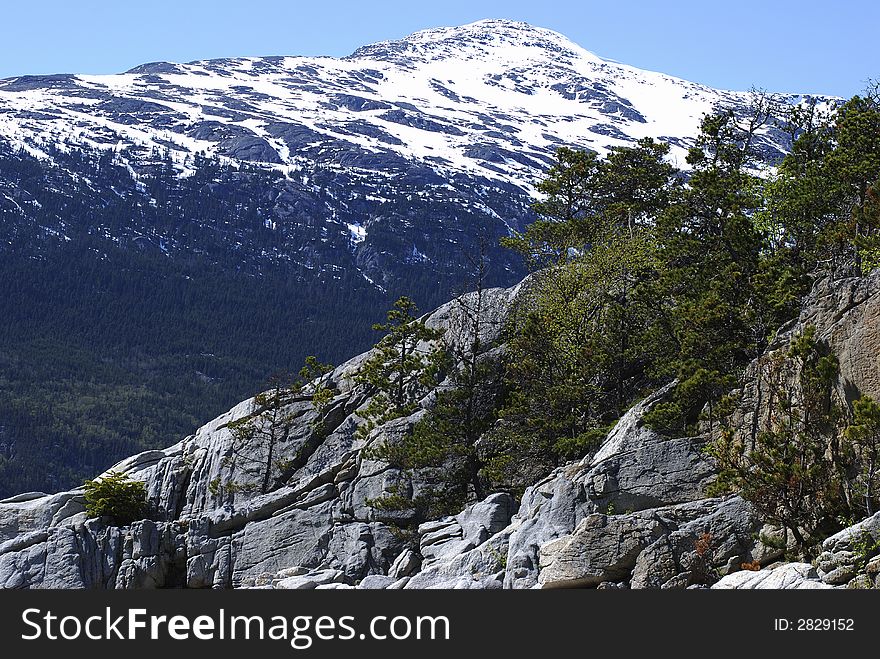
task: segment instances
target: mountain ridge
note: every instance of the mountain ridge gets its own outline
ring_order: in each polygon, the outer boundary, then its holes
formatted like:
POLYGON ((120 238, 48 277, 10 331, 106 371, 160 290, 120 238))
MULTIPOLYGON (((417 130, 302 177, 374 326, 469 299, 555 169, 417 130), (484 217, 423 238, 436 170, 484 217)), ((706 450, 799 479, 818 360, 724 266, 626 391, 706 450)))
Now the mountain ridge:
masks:
MULTIPOLYGON (((183 64, 164 62, 143 64, 122 74, 27 76, 0 81, 0 137, 34 150, 41 137, 117 150, 135 147, 167 148, 176 156, 198 152, 269 165, 295 165, 297 149, 315 140, 339 140, 372 153, 393 153, 453 170, 511 181, 529 192, 557 146, 564 143, 602 151, 641 137, 669 138, 674 156, 683 164, 687 138, 696 134, 701 115, 723 105, 743 107, 749 92, 726 91, 604 60, 553 31, 515 22, 490 19, 459 27, 423 30, 402 39, 366 45, 345 58, 280 56, 199 60, 183 64), (295 119, 302 126, 295 134, 271 123, 295 119), (481 140, 496 147, 489 152, 469 151, 466 147, 481 140), (501 144, 520 153, 519 160, 498 149, 501 144)), ((764 135, 768 147, 781 154, 779 136, 764 135)), ((786 102, 798 102, 804 95, 785 95, 786 102)), ((136 153, 127 159, 137 168, 136 153)))

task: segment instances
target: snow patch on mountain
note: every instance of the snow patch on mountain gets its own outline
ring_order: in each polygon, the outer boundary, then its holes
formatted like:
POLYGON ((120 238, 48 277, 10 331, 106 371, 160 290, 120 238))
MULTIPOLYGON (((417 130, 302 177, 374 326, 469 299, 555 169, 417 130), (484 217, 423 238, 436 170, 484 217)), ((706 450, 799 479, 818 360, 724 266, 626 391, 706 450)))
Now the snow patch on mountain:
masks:
MULTIPOLYGON (((397 41, 386 41, 362 47, 346 58, 300 57, 229 58, 185 63, 153 62, 117 75, 73 75, 23 76, 0 81, 0 139, 44 159, 46 144, 108 149, 134 168, 157 152, 172 158, 183 173, 191 171, 194 155, 259 163, 286 172, 307 162, 373 172, 393 171, 398 159, 420 162, 445 177, 463 173, 511 183, 531 192, 560 144, 604 151, 646 137, 666 137, 673 145, 671 157, 680 167, 703 114, 722 107, 745 108, 749 93, 718 90, 663 74, 642 70, 596 56, 557 32, 507 20, 483 20, 465 26, 424 30, 397 41)), ((768 131, 762 137, 771 154, 787 150, 781 136, 768 131)), ((801 102, 801 96, 787 96, 788 103, 801 102)))

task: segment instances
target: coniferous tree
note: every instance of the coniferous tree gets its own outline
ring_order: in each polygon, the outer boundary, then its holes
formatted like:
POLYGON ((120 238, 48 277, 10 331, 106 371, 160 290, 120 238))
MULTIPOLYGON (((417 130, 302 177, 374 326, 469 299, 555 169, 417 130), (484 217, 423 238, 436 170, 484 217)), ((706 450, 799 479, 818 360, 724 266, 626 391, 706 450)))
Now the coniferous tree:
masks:
POLYGON ((853 402, 852 422, 847 428, 845 434, 846 443, 844 452, 850 466, 848 470, 848 483, 853 498, 851 502, 854 508, 861 508, 860 513, 869 516, 877 512, 880 495, 880 405, 870 397, 865 396, 853 402))
POLYGON ((546 214, 540 233, 526 232, 507 242, 534 263, 545 253, 556 255, 551 265, 534 275, 514 320, 506 357, 509 397, 499 413, 500 421, 489 435, 486 472, 493 481, 511 483, 513 478, 520 484, 564 460, 580 456, 592 448, 646 385, 644 341, 651 330, 654 301, 637 293, 645 281, 653 278, 657 266, 653 216, 669 205, 677 194, 676 171, 664 160, 669 146, 642 139, 635 147, 614 148, 605 159, 563 150, 559 156, 564 162, 549 175, 548 197, 534 208, 546 214), (582 166, 576 189, 569 175, 572 161, 582 166))
POLYGON ((468 501, 485 497, 490 486, 483 472, 484 462, 477 443, 494 422, 498 398, 501 388, 501 369, 498 358, 491 353, 491 346, 484 345, 484 337, 490 329, 485 284, 487 269, 485 241, 481 241, 479 255, 473 260, 474 272, 472 291, 453 300, 454 309, 445 342, 450 369, 447 379, 439 385, 434 399, 424 417, 413 427, 412 432, 393 444, 385 444, 371 449, 369 455, 410 473, 418 472, 422 493, 412 502, 400 502, 407 506, 414 505, 420 517, 431 518, 458 512, 468 501))
POLYGON ((679 379, 672 400, 656 406, 649 415, 648 422, 670 432, 681 432, 694 422, 706 403, 711 404, 734 384, 739 369, 763 347, 764 337, 756 334, 753 301, 754 282, 764 240, 753 219, 761 204, 760 181, 751 170, 756 161, 753 139, 772 114, 772 101, 759 96, 752 114, 743 121, 730 110, 705 117, 695 146, 689 151, 688 162, 693 168, 689 185, 681 201, 659 216, 657 226, 661 262, 657 279, 649 288, 652 298, 663 301, 662 322, 675 349, 669 359, 655 365, 659 372, 679 379))
POLYGON ((374 330, 386 333, 374 349, 374 353, 360 368, 354 380, 368 386, 371 394, 370 402, 359 412, 367 421, 358 428, 361 435, 366 437, 373 428, 395 418, 408 415, 415 410, 421 397, 435 384, 445 359, 445 352, 439 343, 443 336, 443 330, 428 328, 423 321, 416 317, 417 307, 410 298, 403 296, 396 301, 393 308, 387 312, 387 323, 373 325, 374 330))
POLYGON ((720 436, 708 446, 709 453, 717 460, 720 474, 714 488, 715 492, 736 491, 753 504, 766 520, 780 525, 792 534, 799 550, 809 554, 847 510, 845 493, 846 465, 839 444, 842 409, 834 397, 833 387, 838 371, 837 360, 815 339, 815 328, 811 326, 792 341, 788 352, 771 356, 763 365, 762 378, 771 405, 765 423, 756 434, 753 444, 748 444, 723 422, 720 436), (796 396, 785 377, 787 365, 793 365, 797 371, 800 396, 796 396))
POLYGON ((118 472, 112 472, 99 479, 85 481, 84 495, 86 512, 90 517, 110 517, 115 525, 127 525, 144 517, 147 511, 146 487, 144 482, 131 479, 128 475, 118 472))
MULTIPOLYGON (((290 431, 299 415, 298 411, 292 408, 293 403, 310 402, 320 416, 333 394, 326 377, 332 370, 332 365, 320 363, 315 356, 308 356, 296 380, 284 374, 273 375, 268 382, 269 388, 253 397, 251 413, 227 424, 232 437, 230 453, 224 460, 224 465, 234 471, 238 468, 257 471, 259 484, 258 491, 264 495, 288 475, 293 466, 288 460, 280 458, 278 452, 282 444, 288 440, 290 431)), ((245 484, 232 479, 213 481, 212 489, 214 494, 231 495, 249 487, 245 484)))

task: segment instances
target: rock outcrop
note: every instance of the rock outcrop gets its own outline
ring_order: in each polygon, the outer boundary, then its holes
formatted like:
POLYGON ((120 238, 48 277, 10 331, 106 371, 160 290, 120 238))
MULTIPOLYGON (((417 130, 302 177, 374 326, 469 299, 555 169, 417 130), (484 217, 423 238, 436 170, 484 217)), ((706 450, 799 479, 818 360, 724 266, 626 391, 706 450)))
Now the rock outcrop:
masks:
POLYGON ((810 563, 788 563, 778 565, 771 569, 756 571, 746 570, 728 575, 714 585, 712 589, 816 589, 831 588, 819 580, 815 569, 810 563))
MULTIPOLYGON (((370 502, 392 492, 416 495, 423 486, 418 478, 364 455, 364 447, 397 439, 422 417, 424 409, 376 428, 365 438, 354 432, 364 420, 356 413, 368 398, 351 376, 369 355, 361 355, 337 368, 330 377, 334 395, 320 423, 308 397, 292 402, 287 412, 297 420, 278 456, 294 465, 283 481, 265 495, 244 487, 232 497, 223 492, 223 482, 256 483, 260 470, 228 459, 234 449, 229 423, 250 414, 252 401, 243 402, 174 446, 137 455, 113 467, 147 483, 152 512, 151 519, 116 528, 99 519, 86 519, 81 489, 55 495, 27 494, 0 502, 0 586, 7 588, 120 588, 193 587, 414 589, 419 588, 815 588, 880 586, 880 513, 827 539, 815 565, 780 563, 779 530, 766 526, 750 505, 739 497, 707 498, 704 492, 716 473, 703 448, 711 433, 690 437, 666 437, 644 425, 644 415, 669 394, 670 384, 630 408, 595 453, 557 469, 525 491, 520 501, 498 492, 454 515, 420 524, 411 537, 402 536, 393 523, 408 514, 377 509, 370 502)), ((781 330, 770 352, 782 350, 794 334, 810 324, 841 359, 840 394, 847 401, 857 394, 880 395, 880 274, 865 279, 819 282, 798 321, 781 330)), ((753 432, 767 413, 761 388, 763 359, 750 364, 736 415, 738 432, 753 432)), ((483 345, 492 346, 521 288, 488 290, 483 345)), ((462 306, 453 301, 425 317, 427 325, 445 330, 447 341, 455 342, 464 321, 462 306)))
MULTIPOLYGON (((425 558, 409 550, 388 523, 388 514, 371 506, 369 502, 402 487, 417 494, 419 480, 361 455, 365 446, 388 441, 408 431, 425 411, 387 423, 362 439, 355 432, 362 421, 356 411, 367 400, 363 390, 351 378, 369 354, 358 356, 334 370, 328 382, 335 394, 323 413, 320 425, 309 395, 291 403, 285 413, 295 420, 286 440, 277 444, 274 459, 295 466, 284 482, 265 494, 259 494, 260 464, 266 461, 265 447, 254 445, 247 461, 229 459, 236 449, 229 424, 252 413, 253 400, 245 401, 200 428, 195 434, 164 450, 148 451, 125 460, 111 468, 146 483, 152 518, 124 527, 108 526, 103 520, 86 520, 82 488, 55 495, 28 493, 0 502, 0 586, 10 588, 59 588, 244 587, 301 584, 324 586, 335 583, 356 584, 371 576, 412 576, 422 564, 476 547, 507 525, 515 506, 508 495, 497 495, 462 512, 449 526, 448 538, 436 538, 434 555, 425 545, 425 558), (234 482, 235 496, 223 490, 234 482)), ((483 345, 492 345, 520 288, 484 290, 483 345)), ((445 330, 448 343, 459 340, 466 322, 461 305, 453 301, 425 317, 426 325, 445 330)), ((366 582, 376 588, 386 581, 374 579, 366 582)))
POLYGON ((826 277, 817 281, 798 318, 780 328, 764 355, 752 362, 745 371, 742 388, 738 391, 739 404, 731 419, 731 426, 744 445, 750 446, 759 432, 768 428, 768 420, 772 405, 768 400, 770 384, 774 379, 794 393, 795 400, 799 399, 799 374, 792 361, 783 359, 793 339, 810 327, 815 328, 815 340, 836 357, 839 365, 836 398, 844 405, 850 405, 855 399, 866 395, 880 400, 880 283, 880 272, 876 271, 871 277, 836 279, 826 277), (781 362, 782 373, 770 373, 781 362))

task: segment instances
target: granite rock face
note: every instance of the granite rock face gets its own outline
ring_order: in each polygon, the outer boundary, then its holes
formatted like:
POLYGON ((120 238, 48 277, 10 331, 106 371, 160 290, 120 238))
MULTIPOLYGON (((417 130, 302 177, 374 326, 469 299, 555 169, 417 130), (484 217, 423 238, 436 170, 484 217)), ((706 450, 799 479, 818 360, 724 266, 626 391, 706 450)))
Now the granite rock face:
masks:
MULTIPOLYGON (((133 456, 111 468, 146 483, 152 518, 124 527, 109 526, 100 520, 86 520, 82 489, 53 495, 30 492, 0 502, 0 586, 8 588, 45 588, 264 587, 317 571, 339 573, 331 579, 303 579, 316 587, 339 583, 354 585, 373 575, 393 575, 396 582, 418 572, 424 557, 409 550, 389 526, 384 513, 368 504, 401 485, 417 493, 420 482, 386 465, 362 457, 365 446, 392 440, 409 430, 424 412, 384 424, 363 440, 354 433, 362 420, 356 412, 368 398, 351 377, 369 354, 356 357, 333 371, 330 384, 336 394, 325 410, 320 430, 309 395, 292 402, 285 412, 296 420, 286 440, 277 444, 275 459, 296 464, 292 474, 265 494, 259 493, 260 463, 266 460, 264 447, 254 446, 248 461, 228 460, 234 448, 229 423, 252 413, 253 399, 241 403, 174 446, 133 456), (230 481, 240 486, 231 497, 221 485, 230 481), (303 572, 275 579, 287 569, 303 572)), ((506 526, 516 506, 510 497, 500 493, 470 507, 452 520, 462 544, 444 549, 449 556, 475 547, 506 526)), ((485 316, 482 326, 484 345, 493 344, 519 288, 484 290, 485 316)), ((456 342, 465 326, 462 306, 453 301, 425 317, 428 326, 446 330, 446 341, 456 342)))
POLYGON ((820 581, 814 567, 807 563, 786 563, 769 570, 753 571, 745 570, 726 576, 714 585, 713 589, 822 589, 831 587, 820 581))
MULTIPOLYGON (((265 494, 246 488, 229 498, 215 482, 256 483, 260 472, 224 459, 233 450, 229 423, 250 413, 253 401, 243 402, 173 447, 134 456, 113 467, 147 483, 152 517, 121 528, 85 516, 81 490, 52 495, 30 493, 0 502, 0 588, 352 588, 375 589, 456 588, 841 588, 874 587, 880 579, 880 513, 826 539, 815 564, 781 564, 780 531, 765 524, 747 502, 738 497, 707 498, 704 492, 714 477, 714 466, 702 450, 713 429, 693 437, 667 437, 645 426, 644 415, 669 395, 671 383, 638 403, 621 418, 595 453, 558 468, 525 491, 519 502, 506 493, 495 493, 454 515, 412 526, 412 536, 402 536, 393 523, 409 519, 371 506, 371 500, 400 491, 415 495, 423 486, 418 477, 364 456, 364 449, 378 442, 394 442, 423 416, 433 392, 413 415, 381 425, 364 438, 354 433, 362 421, 356 412, 368 399, 351 376, 369 355, 361 355, 338 367, 330 376, 334 392, 319 435, 316 413, 308 398, 291 403, 289 411, 297 420, 277 456, 296 463, 290 475, 265 494)), ((799 320, 783 330, 770 351, 781 350, 799 329, 811 324, 841 358, 841 397, 880 393, 878 326, 880 320, 880 274, 869 278, 818 283, 799 320)), ((750 365, 740 399, 737 432, 751 432, 764 420, 760 359, 750 365)), ((521 288, 489 290, 483 345, 493 344, 521 288)), ((426 316, 428 326, 444 329, 448 341, 457 341, 464 319, 462 306, 453 302, 426 316)))
MULTIPOLYGON (((45 497, 47 514, 66 505, 74 514, 42 529, 35 519, 35 499, 0 503, 9 528, 32 529, 0 545, 0 582, 9 587, 194 587, 319 588, 339 584, 369 588, 508 588, 597 586, 601 583, 632 583, 634 587, 658 587, 679 580, 703 583, 709 576, 693 566, 694 543, 706 532, 714 537, 711 567, 725 571, 752 556, 748 536, 758 525, 742 500, 702 500, 701 489, 712 478, 712 468, 701 452, 702 438, 666 438, 643 426, 642 415, 665 396, 668 386, 634 407, 622 418, 596 454, 561 468, 525 492, 520 506, 508 493, 493 494, 456 515, 424 523, 417 528, 417 551, 392 531, 386 511, 371 508, 368 501, 401 486, 416 492, 420 484, 384 464, 360 457, 361 450, 374 441, 392 441, 420 418, 421 412, 376 429, 366 441, 355 438, 356 409, 364 400, 345 378, 364 356, 338 368, 333 374, 339 393, 331 405, 340 411, 338 423, 291 478, 276 490, 223 503, 208 485, 212 479, 228 477, 221 456, 229 450, 228 422, 249 412, 246 401, 171 449, 133 457, 116 467, 146 481, 158 519, 119 528, 84 520, 80 495, 45 497)), ((455 311, 447 306, 429 318, 429 324, 454 328, 455 311)), ((299 428, 289 441, 298 448, 314 444, 308 429, 299 428)), ((302 407, 301 419, 312 427, 308 403, 293 403, 302 407)), ((509 304, 511 291, 495 291, 499 304, 509 304)), ((238 480, 256 477, 242 470, 232 475, 238 480)))
MULTIPOLYGON (((880 272, 867 277, 836 279, 829 276, 818 280, 804 303, 798 318, 780 329, 766 352, 747 367, 741 389, 736 392, 740 401, 731 419, 731 426, 736 434, 735 438, 750 447, 759 433, 769 428, 770 405, 768 404, 771 370, 787 352, 792 339, 803 333, 807 327, 814 327, 816 341, 837 357, 839 369, 836 391, 837 401, 843 405, 851 405, 854 400, 862 396, 880 399, 880 279, 880 272)), ((798 399, 799 391, 798 372, 792 360, 782 360, 782 372, 775 375, 798 399)))

